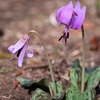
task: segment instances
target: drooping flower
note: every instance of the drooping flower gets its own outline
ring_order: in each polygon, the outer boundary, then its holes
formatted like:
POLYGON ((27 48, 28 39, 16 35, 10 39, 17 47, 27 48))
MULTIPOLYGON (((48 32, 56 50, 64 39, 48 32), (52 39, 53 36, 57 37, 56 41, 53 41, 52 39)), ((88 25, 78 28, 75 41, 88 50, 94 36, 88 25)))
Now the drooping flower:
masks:
POLYGON ((62 38, 62 42, 63 40, 66 44, 67 39, 69 36, 69 32, 68 32, 70 28, 77 30, 82 26, 85 18, 86 9, 85 5, 84 8, 83 6, 81 10, 80 6, 80 2, 78 0, 74 9, 73 6, 72 1, 70 1, 69 4, 58 9, 56 13, 56 19, 58 23, 58 24, 62 24, 65 25, 65 30, 64 28, 63 35, 58 39, 61 40, 62 38))
POLYGON ((14 45, 9 46, 8 49, 12 54, 13 52, 13 55, 11 59, 14 58, 15 54, 18 58, 18 66, 21 67, 22 67, 22 65, 24 58, 25 53, 29 58, 33 57, 34 53, 32 49, 30 54, 29 52, 28 54, 28 50, 26 49, 28 49, 28 45, 30 40, 30 38, 28 34, 25 35, 14 45))

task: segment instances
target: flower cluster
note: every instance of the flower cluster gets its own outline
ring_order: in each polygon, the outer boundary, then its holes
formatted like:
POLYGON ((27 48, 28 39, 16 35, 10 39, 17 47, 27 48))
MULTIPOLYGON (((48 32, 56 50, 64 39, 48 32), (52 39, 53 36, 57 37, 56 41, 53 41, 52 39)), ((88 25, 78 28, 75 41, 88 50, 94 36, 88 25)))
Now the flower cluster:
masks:
POLYGON ((68 33, 69 28, 75 29, 76 30, 80 29, 83 24, 85 18, 86 10, 86 6, 83 6, 81 10, 80 3, 81 2, 77 1, 75 6, 74 8, 71 0, 69 3, 69 4, 58 9, 56 13, 56 19, 59 25, 60 24, 64 24, 65 26, 65 30, 63 31, 63 35, 58 39, 61 40, 62 38, 62 42, 63 40, 66 44, 67 41, 68 36, 69 38, 69 31, 68 33))
POLYGON ((22 65, 24 58, 25 52, 27 56, 31 58, 32 56, 33 58, 34 53, 32 49, 30 54, 29 52, 28 54, 27 47, 28 49, 28 45, 30 38, 28 34, 24 35, 15 45, 12 45, 9 47, 8 48, 9 51, 14 54, 12 58, 10 59, 14 58, 15 54, 18 58, 18 66, 21 67, 22 67, 22 65))

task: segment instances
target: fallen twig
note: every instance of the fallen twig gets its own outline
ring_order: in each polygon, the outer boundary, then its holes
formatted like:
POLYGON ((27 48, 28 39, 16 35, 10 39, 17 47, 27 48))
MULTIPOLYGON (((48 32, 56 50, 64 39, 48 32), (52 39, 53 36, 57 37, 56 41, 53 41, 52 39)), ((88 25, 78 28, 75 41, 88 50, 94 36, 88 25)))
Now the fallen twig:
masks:
POLYGON ((16 71, 15 71, 14 75, 15 77, 21 75, 24 70, 28 69, 32 68, 30 69, 34 68, 35 69, 40 68, 44 68, 48 66, 48 64, 42 64, 40 65, 27 66, 24 66, 23 68, 16 71))

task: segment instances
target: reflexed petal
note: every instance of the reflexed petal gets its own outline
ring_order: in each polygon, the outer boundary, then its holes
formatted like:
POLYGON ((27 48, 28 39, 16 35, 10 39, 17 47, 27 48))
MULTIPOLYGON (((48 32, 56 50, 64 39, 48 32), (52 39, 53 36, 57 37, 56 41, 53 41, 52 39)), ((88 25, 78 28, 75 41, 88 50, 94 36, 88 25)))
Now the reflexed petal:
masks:
POLYGON ((60 21, 62 24, 69 25, 70 24, 70 20, 72 16, 72 12, 73 12, 71 9, 67 8, 63 10, 60 17, 60 21))
POLYGON ((68 5, 65 7, 73 8, 73 4, 71 0, 68 5))
POLYGON ((26 55, 30 58, 32 58, 34 56, 34 52, 35 51, 31 50, 31 53, 28 53, 27 49, 26 51, 26 55))
POLYGON ((22 50, 18 58, 18 66, 21 67, 22 67, 22 64, 23 62, 26 49, 25 45, 22 49, 22 50))
POLYGON ((29 46, 25 44, 21 51, 18 59, 18 63, 19 67, 22 67, 22 65, 24 58, 25 53, 27 49, 27 46, 29 46))
POLYGON ((79 11, 81 10, 80 7, 80 2, 78 0, 76 3, 75 9, 79 11))
POLYGON ((13 52, 14 46, 15 45, 12 45, 8 47, 8 50, 11 52, 13 52))
POLYGON ((17 51, 23 47, 28 40, 29 42, 29 36, 28 35, 24 35, 14 46, 14 48, 12 52, 13 53, 17 52, 17 51))
POLYGON ((85 6, 80 10, 80 14, 79 12, 78 17, 77 15, 75 21, 72 22, 72 24, 71 28, 73 28, 77 30, 78 29, 81 27, 84 21, 86 12, 86 6, 85 6))
POLYGON ((64 5, 63 7, 59 8, 56 13, 56 19, 59 24, 60 24, 59 19, 61 12, 65 7, 64 5))
POLYGON ((61 11, 60 21, 62 24, 69 25, 70 24, 71 16, 72 18, 73 9, 72 11, 73 7, 72 1, 70 1, 68 5, 64 8, 62 12, 61 11))

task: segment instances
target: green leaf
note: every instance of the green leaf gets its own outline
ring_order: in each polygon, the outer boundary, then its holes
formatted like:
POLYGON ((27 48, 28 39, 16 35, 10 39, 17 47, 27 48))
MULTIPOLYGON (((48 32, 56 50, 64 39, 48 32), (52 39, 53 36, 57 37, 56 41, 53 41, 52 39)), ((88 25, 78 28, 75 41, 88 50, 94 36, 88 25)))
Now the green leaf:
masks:
POLYGON ((78 76, 75 69, 73 68, 72 68, 70 73, 71 83, 72 85, 78 88, 78 76))
POLYGON ((63 91, 63 86, 61 81, 57 81, 59 82, 56 82, 56 85, 57 93, 59 93, 63 91))
POLYGON ((75 87, 72 85, 67 89, 66 94, 66 100, 93 100, 94 96, 94 94, 92 94, 92 93, 89 89, 82 93, 84 94, 81 94, 79 90, 75 87))
POLYGON ((85 75, 84 80, 86 84, 89 76, 89 74, 85 73, 85 75))
POLYGON ((90 91, 92 90, 87 89, 87 90, 82 93, 84 94, 81 94, 79 90, 75 87, 72 85, 67 89, 66 94, 66 100, 93 100, 94 98, 94 94, 90 91))
POLYGON ((65 97, 65 91, 63 91, 58 93, 57 92, 56 96, 53 97, 52 100, 65 100, 64 95, 65 97))
MULTIPOLYGON (((63 91, 63 86, 61 81, 57 81, 59 82, 56 82, 56 89, 57 93, 59 93, 63 91)), ((54 94, 54 92, 53 83, 51 81, 49 85, 50 85, 50 88, 53 94, 54 94)))
POLYGON ((32 96, 31 100, 51 100, 51 96, 47 93, 40 89, 36 89, 33 95, 32 96))
POLYGON ((66 100, 92 100, 96 97, 95 96, 93 89, 96 87, 100 80, 100 67, 99 67, 92 72, 92 74, 88 75, 90 74, 85 73, 85 79, 86 77, 85 83, 87 79, 88 80, 87 83, 87 89, 82 93, 84 94, 81 94, 78 86, 79 78, 77 71, 75 68, 76 67, 72 68, 70 73, 71 83, 69 87, 66 91, 66 100))
POLYGON ((30 91, 28 91, 30 95, 32 91, 38 88, 39 88, 47 92, 49 92, 49 85, 47 84, 49 84, 47 80, 46 79, 42 79, 37 82, 34 82, 25 78, 16 77, 18 78, 15 80, 19 81, 19 82, 24 89, 28 89, 30 91))
POLYGON ((79 89, 73 85, 71 83, 70 87, 66 90, 66 100, 81 100, 83 99, 79 99, 81 94, 80 93, 79 89))
POLYGON ((84 93, 84 97, 86 98, 87 96, 87 99, 85 100, 93 100, 95 97, 95 89, 94 91, 95 88, 98 84, 100 80, 100 66, 94 70, 89 76, 87 82, 87 88, 85 92, 84 93))
MULTIPOLYGON (((73 62, 72 66, 75 70, 78 76, 78 81, 81 82, 81 79, 82 75, 81 77, 82 73, 82 68, 81 67, 78 59, 77 59, 73 62)), ((85 81, 86 83, 89 76, 95 69, 96 68, 85 68, 85 81)))
POLYGON ((88 89, 84 92, 83 93, 81 97, 82 98, 84 98, 81 100, 94 100, 94 96, 93 91, 92 93, 90 89, 88 89))
MULTIPOLYGON (((65 91, 63 90, 63 86, 61 81, 57 81, 59 82, 56 82, 56 89, 57 93, 56 96, 53 97, 52 100, 63 100, 63 99, 65 95, 65 91)), ((54 95, 54 91, 53 84, 51 81, 50 83, 49 86, 50 84, 50 89, 54 95)))
POLYGON ((66 91, 66 100, 80 100, 82 99, 79 99, 80 95, 80 92, 78 86, 78 76, 76 72, 75 68, 72 68, 70 73, 71 83, 69 87, 66 91))
POLYGON ((97 68, 93 68, 90 67, 86 68, 85 69, 85 78, 84 76, 85 80, 85 82, 86 84, 89 77, 90 75, 91 77, 91 73, 97 68))
POLYGON ((79 63, 79 60, 77 59, 73 62, 72 67, 77 71, 81 71, 81 67, 79 63))
POLYGON ((95 68, 87 67, 89 68, 85 68, 85 72, 90 75, 96 68, 95 68))
POLYGON ((33 83, 34 82, 30 80, 25 78, 17 77, 16 80, 22 85, 27 84, 25 85, 31 86, 33 83))
POLYGON ((48 88, 49 82, 44 78, 38 81, 39 82, 34 82, 34 84, 42 85, 43 86, 47 86, 48 88))
POLYGON ((81 80, 82 75, 81 77, 82 74, 82 68, 81 67, 78 59, 77 59, 73 62, 72 67, 73 68, 74 68, 78 76, 78 82, 82 81, 81 80))
POLYGON ((100 65, 99 67, 95 69, 89 77, 87 83, 87 88, 91 90, 96 87, 100 80, 100 65))

